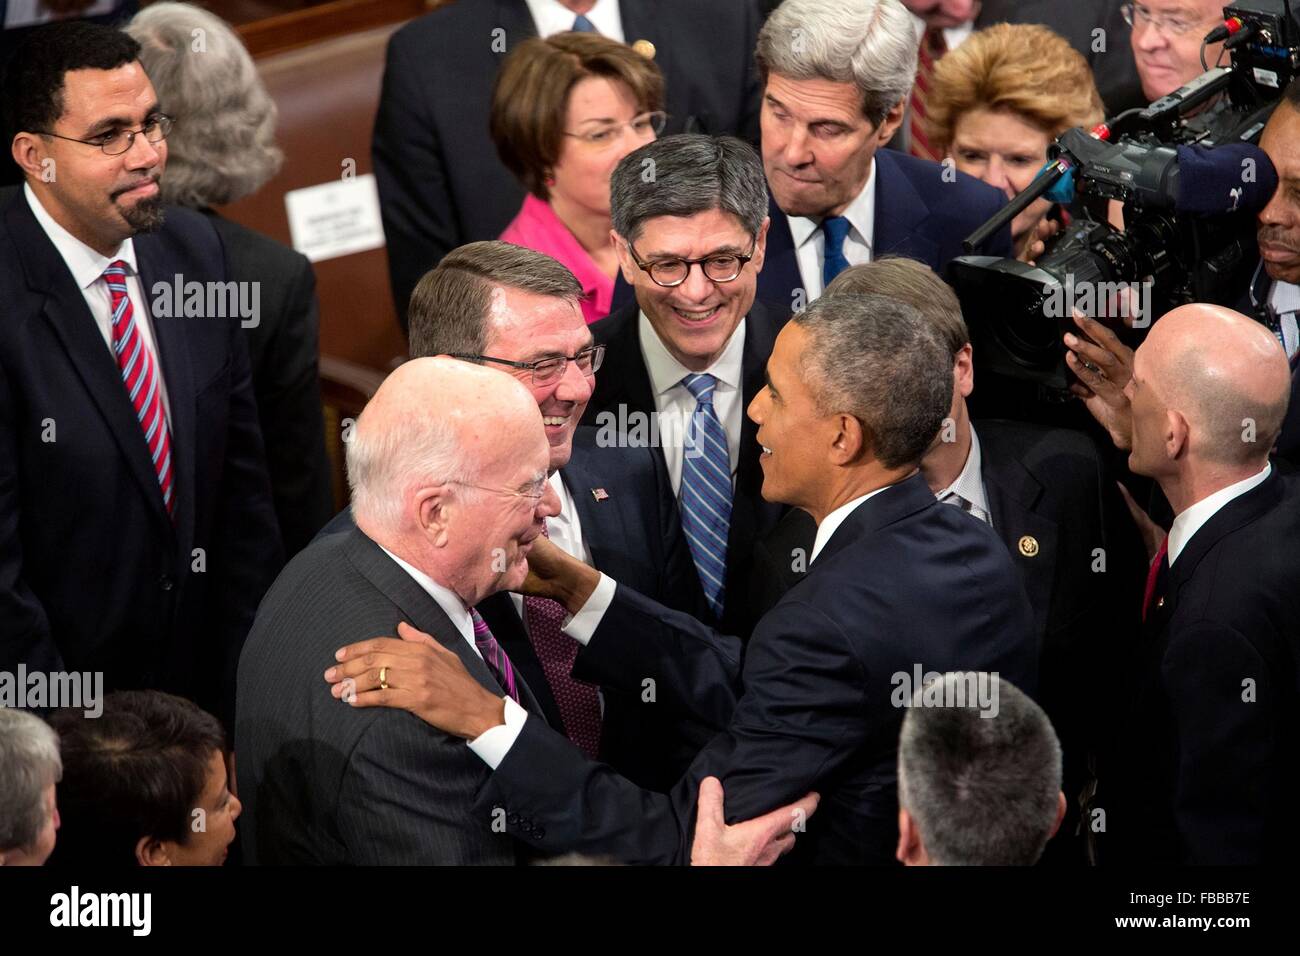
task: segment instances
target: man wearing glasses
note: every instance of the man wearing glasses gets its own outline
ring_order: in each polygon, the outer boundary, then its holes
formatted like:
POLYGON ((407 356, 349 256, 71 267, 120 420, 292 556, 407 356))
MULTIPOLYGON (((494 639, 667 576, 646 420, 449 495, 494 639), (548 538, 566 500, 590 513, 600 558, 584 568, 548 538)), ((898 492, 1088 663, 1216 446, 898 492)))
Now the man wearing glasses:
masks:
MULTIPOLYGON (((454 249, 416 285, 409 304, 411 358, 445 355, 504 371, 526 387, 539 407, 549 448, 547 483, 560 509, 545 521, 546 535, 564 551, 613 575, 621 575, 668 606, 694 614, 702 611, 703 597, 682 531, 666 470, 658 456, 646 448, 624 447, 579 424, 595 383, 606 375, 605 345, 596 344, 580 310, 581 285, 561 263, 539 252, 500 241, 482 241, 454 249)), ((674 783, 703 741, 705 732, 670 717, 655 695, 606 692, 585 679, 577 644, 558 633, 563 613, 554 602, 500 593, 483 600, 477 608, 517 670, 525 676, 549 722, 589 756, 603 760, 650 789, 674 783)), ((330 532, 350 529, 351 522, 345 514, 329 525, 330 532)))
POLYGON ((625 157, 610 179, 613 237, 623 277, 633 290, 636 300, 591 327, 597 341, 607 346, 606 369, 599 378, 584 421, 604 428, 619 425, 633 442, 654 445, 665 464, 678 502, 682 523, 708 607, 706 617, 732 634, 747 634, 751 627, 745 592, 753 541, 776 525, 783 507, 763 500, 756 427, 743 412, 763 385, 763 369, 784 319, 755 301, 768 227, 766 186, 760 159, 752 148, 736 139, 682 133, 652 142, 625 157))
MULTIPOLYGON (((1220 0, 1145 0, 1139 3, 1125 3, 1120 10, 1132 29, 1131 42, 1144 94, 1150 102, 1166 96, 1205 72, 1201 59, 1201 43, 1206 34, 1223 22, 1223 9, 1226 4, 1220 0)), ((1205 64, 1212 69, 1220 55, 1222 44, 1212 44, 1205 48, 1205 64)))
POLYGON ((0 339, 0 670, 104 671, 105 690, 152 687, 186 696, 233 725, 234 665, 256 608, 282 560, 239 317, 180 317, 153 307, 156 286, 226 282, 221 240, 201 215, 162 206, 159 189, 172 120, 160 111, 155 91, 138 61, 139 44, 122 32, 87 22, 64 22, 35 31, 9 62, 4 85, 5 118, 13 157, 26 181, 0 198, 0 289, 6 308, 0 339))

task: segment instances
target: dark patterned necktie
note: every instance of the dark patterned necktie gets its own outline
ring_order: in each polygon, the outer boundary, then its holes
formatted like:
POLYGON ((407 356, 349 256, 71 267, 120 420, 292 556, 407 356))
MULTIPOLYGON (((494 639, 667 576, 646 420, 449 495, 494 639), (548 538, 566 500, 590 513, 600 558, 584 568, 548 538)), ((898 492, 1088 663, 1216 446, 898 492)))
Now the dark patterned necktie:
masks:
POLYGON ((540 662, 561 714, 565 736, 593 760, 598 758, 602 725, 599 695, 596 686, 575 679, 571 674, 579 648, 578 643, 563 633, 561 627, 567 615, 565 608, 555 600, 527 595, 523 601, 528 636, 540 662))

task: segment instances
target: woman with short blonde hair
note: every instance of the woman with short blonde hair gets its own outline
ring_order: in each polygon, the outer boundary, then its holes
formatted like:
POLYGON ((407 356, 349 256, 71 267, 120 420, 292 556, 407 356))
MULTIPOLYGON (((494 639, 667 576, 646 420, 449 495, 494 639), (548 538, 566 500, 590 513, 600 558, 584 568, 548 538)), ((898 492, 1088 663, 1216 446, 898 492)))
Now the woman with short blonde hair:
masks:
MULTIPOLYGON (((1064 131, 1077 126, 1092 126, 1104 119, 1103 106, 1087 62, 1066 40, 1043 25, 1001 24, 977 32, 938 61, 927 100, 926 132, 932 144, 961 170, 1003 190, 1009 200, 1026 187, 1047 161, 1047 146, 1064 131)), ((1032 241, 1036 226, 1053 210, 1050 202, 1040 198, 1013 220, 1012 231, 1018 254, 1032 241)))

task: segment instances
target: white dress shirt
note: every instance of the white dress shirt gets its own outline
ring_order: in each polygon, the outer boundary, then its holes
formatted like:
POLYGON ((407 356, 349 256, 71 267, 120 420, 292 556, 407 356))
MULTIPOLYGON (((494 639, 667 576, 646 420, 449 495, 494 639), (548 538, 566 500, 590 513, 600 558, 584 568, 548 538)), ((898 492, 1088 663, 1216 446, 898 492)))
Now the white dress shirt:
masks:
MULTIPOLYGON (((563 551, 589 565, 593 563, 590 551, 583 538, 580 519, 573 499, 558 470, 548 477, 548 482, 558 495, 561 509, 558 515, 546 519, 546 527, 549 540, 563 551)), ((523 611, 523 596, 511 591, 511 598, 516 611, 527 627, 523 611)))
MULTIPOLYGON (((639 316, 639 337, 642 356, 650 381, 656 409, 660 443, 674 493, 679 496, 684 457, 684 443, 698 402, 681 382, 684 377, 692 373, 669 352, 643 311, 639 316)), ((744 407, 742 384, 744 343, 747 320, 742 318, 717 360, 704 371, 716 379, 713 403, 715 413, 726 434, 733 487, 739 459, 739 449, 744 407)))
POLYGON ((892 486, 887 485, 856 498, 835 509, 824 518, 818 525, 812 549, 809 556, 809 566, 813 563, 839 527, 859 506, 872 497, 892 486))
POLYGON ((1268 304, 1279 317, 1284 346, 1288 360, 1292 360, 1300 349, 1300 327, 1297 322, 1297 314, 1300 310, 1300 286, 1275 280, 1270 291, 1268 304))
POLYGON ((1271 472, 1271 463, 1267 463, 1259 473, 1228 486, 1195 503, 1175 517, 1169 531, 1167 543, 1168 564, 1171 568, 1194 534, 1220 510, 1233 500, 1247 493, 1265 481, 1271 472))
MULTIPOLYGON (((557 0, 525 0, 538 31, 538 35, 544 38, 559 33, 572 31, 577 14, 557 0)), ((618 0, 597 0, 592 9, 583 15, 589 20, 600 34, 620 42, 625 42, 618 0)))
POLYGON ((951 484, 937 493, 936 498, 941 501, 950 493, 961 497, 971 504, 970 513, 980 520, 991 525, 991 513, 987 493, 982 476, 982 454, 975 428, 970 426, 971 446, 965 463, 961 472, 951 484))
MULTIPOLYGON (((822 280, 825 243, 825 234, 821 226, 822 218, 792 217, 788 219, 806 302, 811 302, 824 292, 822 280)), ((843 252, 850 266, 871 261, 874 241, 875 187, 877 168, 873 158, 869 175, 864 187, 842 214, 849 222, 851 227, 844 240, 843 252)))
MULTIPOLYGON (((954 50, 970 37, 974 30, 974 23, 972 19, 955 27, 945 28, 942 31, 948 52, 954 50)), ((912 19, 917 31, 917 43, 918 47, 926 29, 926 23, 924 19, 913 14, 912 19)))
POLYGON ((29 184, 24 183, 24 194, 36 219, 60 255, 81 292, 115 365, 117 361, 113 348, 112 317, 112 297, 102 273, 119 258, 127 264, 126 283, 134 321, 143 346, 153 358, 165 414, 170 425, 171 418, 168 392, 158 353, 148 302, 141 286, 133 240, 129 237, 123 241, 110 257, 105 257, 67 231, 45 210, 29 184))
MULTIPOLYGON (((381 549, 421 587, 445 613, 476 655, 483 658, 475 642, 472 619, 469 610, 457 594, 435 581, 427 574, 380 545, 381 549)), ((469 743, 470 749, 495 768, 505 756, 521 728, 528 712, 507 695, 505 701, 506 723, 489 729, 469 743)))

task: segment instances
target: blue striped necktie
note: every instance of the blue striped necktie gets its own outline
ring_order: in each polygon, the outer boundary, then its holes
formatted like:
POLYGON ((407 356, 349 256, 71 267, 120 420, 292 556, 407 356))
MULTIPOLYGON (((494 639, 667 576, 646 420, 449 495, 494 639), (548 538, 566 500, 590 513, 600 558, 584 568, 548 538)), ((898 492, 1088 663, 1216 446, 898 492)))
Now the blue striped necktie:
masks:
POLYGON ((681 491, 683 529, 709 605, 716 616, 721 617, 724 606, 727 544, 732 498, 729 455, 726 434, 714 410, 713 401, 716 379, 709 374, 691 374, 682 379, 681 384, 688 389, 697 402, 689 427, 683 461, 681 491))

